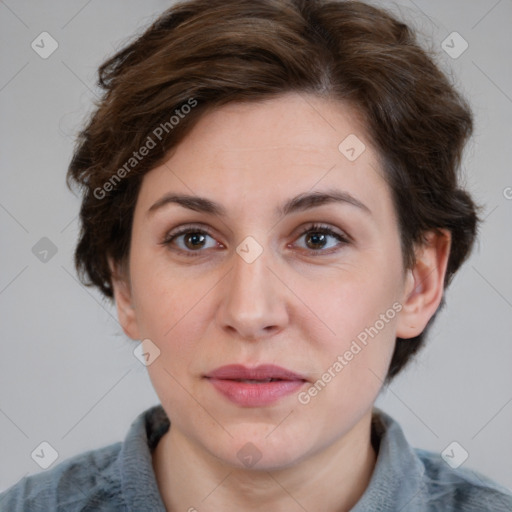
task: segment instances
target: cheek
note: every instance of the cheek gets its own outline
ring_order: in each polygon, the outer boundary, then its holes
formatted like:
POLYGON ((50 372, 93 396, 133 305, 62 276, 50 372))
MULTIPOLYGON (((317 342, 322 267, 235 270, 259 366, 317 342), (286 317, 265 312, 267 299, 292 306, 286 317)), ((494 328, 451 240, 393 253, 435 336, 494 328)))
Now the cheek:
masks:
POLYGON ((376 396, 386 375, 395 344, 397 317, 402 305, 395 299, 399 296, 396 283, 399 278, 399 272, 394 276, 390 273, 365 271, 358 274, 353 273, 322 287, 309 288, 310 292, 308 305, 320 318, 307 322, 308 336, 310 343, 309 357, 313 360, 319 361, 322 372, 317 377, 317 384, 308 396, 304 396, 304 402, 308 402, 309 397, 318 401, 318 406, 322 403, 343 412, 343 408, 355 402, 366 404, 376 396))
POLYGON ((193 337, 193 330, 198 327, 198 321, 204 312, 202 308, 207 301, 205 300, 209 292, 215 284, 214 276, 210 273, 202 277, 192 275, 184 269, 169 263, 165 255, 142 251, 132 253, 131 266, 132 290, 135 301, 134 305, 140 332, 146 337, 165 344, 170 341, 181 343, 182 338, 175 334, 185 328, 193 337))
MULTIPOLYGON (((317 367, 320 371, 315 377, 315 381, 298 396, 298 402, 304 406, 305 414, 318 419, 322 418, 333 425, 344 425, 348 428, 354 419, 360 418, 375 400, 384 382, 395 345, 396 319, 396 303, 392 303, 382 297, 370 299, 366 296, 364 301, 332 304, 329 317, 337 335, 318 338, 314 351, 310 352, 310 358, 319 362, 317 367), (336 306, 344 308, 340 310, 336 306)), ((331 429, 326 423, 324 428, 331 429)))
MULTIPOLYGON (((322 334, 322 345, 336 349, 342 349, 348 345, 362 333, 361 338, 364 338, 364 331, 376 323, 379 331, 389 332, 394 331, 394 322, 396 315, 393 305, 399 296, 397 284, 399 277, 399 271, 393 273, 391 268, 387 272, 371 270, 373 266, 369 264, 358 269, 353 268, 339 273, 325 276, 320 279, 298 282, 294 291, 300 297, 304 297, 304 303, 310 311, 308 326, 322 334), (382 314, 385 317, 382 324, 382 314)), ((373 268, 378 268, 375 264, 373 268)))
MULTIPOLYGON (((205 422, 204 415, 192 397, 196 395, 197 362, 205 351, 205 321, 211 314, 208 302, 205 298, 208 287, 204 288, 196 281, 192 287, 189 280, 177 279, 167 280, 155 279, 153 283, 149 280, 145 286, 152 290, 150 299, 141 304, 138 314, 145 336, 153 341, 160 351, 159 357, 147 369, 155 391, 168 411, 190 411, 189 414, 198 421, 205 422)), ((173 412, 172 421, 180 425, 184 418, 176 417, 173 412)))

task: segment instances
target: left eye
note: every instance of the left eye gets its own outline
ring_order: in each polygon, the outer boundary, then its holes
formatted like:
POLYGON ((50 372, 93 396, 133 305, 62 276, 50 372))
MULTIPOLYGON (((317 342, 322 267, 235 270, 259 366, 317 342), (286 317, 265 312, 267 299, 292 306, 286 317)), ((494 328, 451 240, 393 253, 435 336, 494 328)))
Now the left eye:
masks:
POLYGON ((348 240, 342 235, 327 227, 317 226, 312 226, 306 230, 300 235, 299 240, 303 238, 305 244, 301 248, 317 252, 323 251, 334 248, 348 242, 348 240))

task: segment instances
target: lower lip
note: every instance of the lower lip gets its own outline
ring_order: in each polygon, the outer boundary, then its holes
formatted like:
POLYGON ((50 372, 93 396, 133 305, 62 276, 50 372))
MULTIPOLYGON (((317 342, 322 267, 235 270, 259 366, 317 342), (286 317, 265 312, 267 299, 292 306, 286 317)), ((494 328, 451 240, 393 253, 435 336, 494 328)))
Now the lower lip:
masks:
POLYGON ((287 380, 261 383, 250 383, 233 380, 229 380, 212 378, 208 378, 211 384, 224 396, 239 406, 252 407, 265 406, 274 403, 280 399, 299 390, 306 382, 302 380, 291 381, 287 380))

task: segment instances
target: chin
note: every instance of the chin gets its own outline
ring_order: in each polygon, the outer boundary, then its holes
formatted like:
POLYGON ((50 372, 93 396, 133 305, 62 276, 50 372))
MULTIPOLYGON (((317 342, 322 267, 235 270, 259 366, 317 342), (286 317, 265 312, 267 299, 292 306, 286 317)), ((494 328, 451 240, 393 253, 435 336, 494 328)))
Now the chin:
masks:
POLYGON ((307 439, 303 439, 295 434, 291 435, 283 431, 279 437, 275 432, 269 434, 268 424, 259 434, 253 433, 252 435, 242 434, 233 436, 226 447, 221 447, 217 444, 210 447, 211 453, 228 465, 241 469, 260 471, 274 471, 294 466, 312 450, 313 446, 307 445, 307 439))

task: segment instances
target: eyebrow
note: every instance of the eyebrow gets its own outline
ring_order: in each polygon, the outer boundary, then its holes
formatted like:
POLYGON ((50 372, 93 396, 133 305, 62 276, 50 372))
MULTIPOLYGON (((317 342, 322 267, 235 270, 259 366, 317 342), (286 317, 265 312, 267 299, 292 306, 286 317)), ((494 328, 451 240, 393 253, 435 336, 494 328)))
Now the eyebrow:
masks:
POLYGON ((287 201, 282 207, 278 209, 278 213, 284 216, 292 213, 320 206, 331 203, 338 203, 347 204, 358 208, 368 214, 372 214, 370 210, 366 205, 346 191, 333 189, 325 191, 301 194, 287 201))
MULTIPOLYGON (((347 192, 333 189, 325 191, 300 194, 290 199, 283 205, 277 208, 277 215, 282 216, 331 203, 338 203, 347 204, 358 208, 367 214, 371 214, 371 210, 362 202, 347 192)), ((218 203, 209 199, 197 196, 182 194, 170 193, 165 195, 153 204, 147 211, 147 215, 153 214, 156 211, 169 204, 177 204, 188 209, 221 217, 227 217, 227 211, 225 207, 218 203)))

